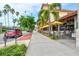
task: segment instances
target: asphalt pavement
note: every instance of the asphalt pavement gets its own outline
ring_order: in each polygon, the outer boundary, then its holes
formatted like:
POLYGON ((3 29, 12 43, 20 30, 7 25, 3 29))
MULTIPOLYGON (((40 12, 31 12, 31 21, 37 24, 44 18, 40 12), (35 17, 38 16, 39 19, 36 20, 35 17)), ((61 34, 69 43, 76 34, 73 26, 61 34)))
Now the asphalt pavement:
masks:
MULTIPOLYGON (((4 38, 4 33, 0 34, 0 44, 3 44, 4 43, 3 36, 4 38)), ((7 41, 8 42, 15 40, 15 38, 8 38, 7 41)), ((29 33, 25 31, 22 32, 23 34, 24 35, 29 33)))
MULTIPOLYGON (((3 44, 4 42, 4 38, 3 40, 4 34, 5 33, 1 34, 0 35, 0 44, 3 44)), ((16 38, 8 38, 7 41, 8 42, 12 41, 16 38)))

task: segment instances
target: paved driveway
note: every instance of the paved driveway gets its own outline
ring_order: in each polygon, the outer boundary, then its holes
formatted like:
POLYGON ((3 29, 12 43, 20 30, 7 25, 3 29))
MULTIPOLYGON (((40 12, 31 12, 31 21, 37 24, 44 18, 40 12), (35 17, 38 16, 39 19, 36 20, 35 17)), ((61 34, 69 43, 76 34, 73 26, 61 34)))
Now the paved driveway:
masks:
POLYGON ((34 32, 32 36, 32 38, 27 51, 26 55, 29 56, 55 56, 53 55, 58 56, 66 56, 79 55, 79 51, 77 50, 75 49, 77 48, 74 49, 70 47, 69 47, 66 45, 60 43, 60 42, 53 40, 52 40, 45 36, 37 32, 34 32))

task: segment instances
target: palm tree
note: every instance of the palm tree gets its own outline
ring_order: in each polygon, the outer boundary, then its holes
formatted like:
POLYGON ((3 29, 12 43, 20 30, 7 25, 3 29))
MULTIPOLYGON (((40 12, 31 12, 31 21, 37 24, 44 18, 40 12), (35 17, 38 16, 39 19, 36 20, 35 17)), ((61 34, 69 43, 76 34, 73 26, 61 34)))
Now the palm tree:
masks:
MULTIPOLYGON (((41 16, 37 16, 39 17, 38 20, 37 24, 39 27, 43 27, 46 23, 46 20, 41 16)), ((42 31, 44 30, 42 29, 41 29, 42 31)))
POLYGON ((37 21, 38 30, 40 27, 40 23, 41 23, 39 18, 37 21))
MULTIPOLYGON (((18 10, 15 14, 16 14, 18 20, 19 13, 18 10)), ((20 25, 20 27, 21 27, 21 26, 20 25)))
POLYGON ((0 11, 0 18, 2 15, 2 11, 0 11))
POLYGON ((53 4, 48 4, 48 9, 46 10, 44 9, 39 12, 39 13, 45 20, 49 22, 49 32, 48 32, 50 36, 51 32, 51 28, 50 21, 51 23, 50 18, 50 14, 54 15, 54 18, 57 20, 59 17, 59 13, 55 11, 59 6, 60 9, 61 5, 62 4, 56 3, 51 3, 53 4))
POLYGON ((56 9, 54 10, 58 9, 61 9, 61 4, 59 3, 53 3, 51 4, 50 5, 50 9, 54 9, 52 10, 56 9))
MULTIPOLYGON (((17 20, 17 19, 13 19, 14 27, 15 25, 15 24, 17 20)), ((17 44, 17 39, 18 35, 16 35, 15 44, 17 44)), ((15 12, 18 19, 19 14, 19 12, 15 12)))
POLYGON ((15 24, 17 20, 16 17, 15 19, 13 19, 14 26, 15 28, 15 24))
POLYGON ((8 27, 9 25, 9 13, 11 9, 10 5, 6 4, 5 6, 4 4, 4 9, 5 9, 7 13, 8 23, 8 27))
POLYGON ((17 18, 19 16, 19 12, 17 10, 16 14, 17 18))
POLYGON ((13 14, 11 15, 14 15, 15 11, 13 8, 9 11, 13 14))
POLYGON ((12 19, 15 27, 15 18, 14 20, 13 16, 15 12, 16 11, 12 8, 10 11, 12 15, 12 19))
POLYGON ((5 8, 3 11, 4 17, 5 25, 6 27, 6 16, 7 12, 5 8))
MULTIPOLYGON (((48 19, 48 10, 46 10, 42 9, 42 11, 41 9, 38 15, 38 23, 39 23, 41 27, 45 25, 48 19)), ((43 29, 42 28, 42 30, 43 30, 43 29)))
POLYGON ((54 15, 54 19, 57 20, 59 17, 59 12, 54 11, 57 9, 61 9, 61 4, 59 3, 53 3, 48 5, 49 17, 48 19, 49 23, 49 36, 51 33, 51 28, 50 21, 51 23, 50 18, 50 14, 53 14, 54 15))
MULTIPOLYGON (((0 11, 0 18, 2 15, 2 11, 0 11)), ((2 32, 2 28, 0 28, 0 32, 2 32)))

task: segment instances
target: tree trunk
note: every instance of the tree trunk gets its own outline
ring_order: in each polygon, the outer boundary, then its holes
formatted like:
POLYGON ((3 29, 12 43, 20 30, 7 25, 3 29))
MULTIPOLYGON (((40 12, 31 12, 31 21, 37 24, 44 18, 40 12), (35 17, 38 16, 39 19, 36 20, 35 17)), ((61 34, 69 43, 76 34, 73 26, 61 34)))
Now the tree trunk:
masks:
MULTIPOLYGON (((16 22, 17 23, 16 26, 18 26, 18 23, 16 22)), ((18 17, 17 15, 17 19, 18 21, 18 17)), ((21 27, 21 26, 20 25, 20 27, 21 27)))
POLYGON ((14 26, 15 28, 15 24, 14 22, 14 26))
POLYGON ((15 23, 13 17, 13 13, 12 16, 13 25, 15 28, 15 23))
POLYGON ((13 23, 13 27, 15 28, 15 23, 13 23))
POLYGON ((9 12, 7 15, 8 23, 8 28, 10 24, 9 21, 9 12))
POLYGON ((6 15, 4 15, 5 27, 6 25, 6 15))

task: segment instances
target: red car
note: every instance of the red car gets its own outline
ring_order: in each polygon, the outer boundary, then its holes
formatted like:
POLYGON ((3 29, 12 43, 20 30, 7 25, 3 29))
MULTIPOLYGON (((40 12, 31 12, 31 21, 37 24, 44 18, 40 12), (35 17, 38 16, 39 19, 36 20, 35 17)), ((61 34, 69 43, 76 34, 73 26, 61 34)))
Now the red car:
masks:
POLYGON ((21 30, 17 29, 11 29, 6 32, 5 33, 5 37, 8 37, 6 38, 11 37, 22 36, 22 34, 21 30))

